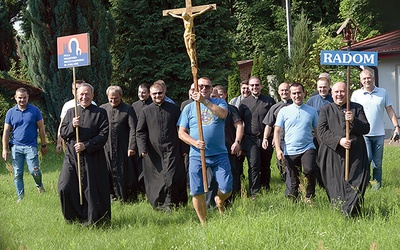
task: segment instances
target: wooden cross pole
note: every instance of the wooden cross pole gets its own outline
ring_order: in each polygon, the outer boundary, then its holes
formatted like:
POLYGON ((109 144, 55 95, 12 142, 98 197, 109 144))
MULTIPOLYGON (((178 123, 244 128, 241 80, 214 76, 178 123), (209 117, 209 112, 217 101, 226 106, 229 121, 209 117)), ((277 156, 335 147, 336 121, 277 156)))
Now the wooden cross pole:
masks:
MULTIPOLYGON (((345 21, 338 30, 337 34, 343 33, 343 42, 347 43, 347 51, 351 51, 351 44, 355 42, 357 31, 359 31, 358 27, 355 24, 349 17, 345 21)), ((350 67, 348 64, 347 69, 347 79, 346 100, 346 111, 350 111, 350 67)), ((345 181, 348 181, 349 175, 349 171, 350 165, 349 161, 350 157, 350 150, 346 148, 345 155, 345 171, 344 175, 345 177, 345 181)), ((350 121, 346 121, 346 139, 349 140, 350 138, 350 121)))
MULTIPOLYGON (((192 0, 185 0, 186 7, 182 8, 166 10, 163 11, 163 16, 171 15, 173 17, 178 18, 183 20, 185 30, 184 33, 184 38, 185 44, 191 63, 191 69, 193 77, 193 80, 195 91, 199 92, 198 85, 198 72, 197 61, 195 37, 194 28, 194 18, 202 14, 207 11, 212 10, 216 10, 216 4, 197 6, 192 6, 192 0)), ((205 150, 201 148, 200 152, 202 165, 202 171, 204 191, 208 193, 208 188, 207 173, 205 155, 205 150)), ((204 141, 202 126, 200 104, 199 102, 196 102, 196 106, 198 125, 199 140, 204 141)))

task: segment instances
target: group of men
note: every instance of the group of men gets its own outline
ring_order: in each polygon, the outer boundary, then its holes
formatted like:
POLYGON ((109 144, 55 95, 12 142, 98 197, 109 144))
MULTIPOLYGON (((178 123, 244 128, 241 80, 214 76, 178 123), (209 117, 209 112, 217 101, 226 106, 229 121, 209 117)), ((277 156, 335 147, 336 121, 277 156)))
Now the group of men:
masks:
MULTIPOLYGON (((108 223, 111 218, 111 201, 115 199, 126 201, 134 200, 139 192, 145 193, 151 205, 156 209, 167 210, 188 203, 186 190, 188 178, 193 205, 201 224, 205 224, 207 207, 212 202, 222 214, 225 210, 225 202, 233 194, 240 192, 240 178, 243 174, 243 160, 245 155, 248 162, 249 195, 255 200, 263 188, 270 189, 271 165, 274 146, 281 178, 286 181, 285 195, 298 202, 301 171, 305 177, 305 203, 313 204, 317 179, 326 190, 330 202, 341 209, 345 215, 350 216, 359 213, 365 191, 370 182, 369 165, 373 165, 373 186, 376 190, 381 186, 384 133, 383 115, 385 108, 398 134, 400 130, 398 120, 386 91, 375 86, 372 72, 364 69, 360 74, 360 80, 363 87, 353 93, 351 100, 347 100, 347 88, 345 83, 337 82, 330 88, 330 76, 324 72, 317 81, 318 94, 311 97, 304 103, 306 95, 303 85, 296 83, 282 83, 278 90, 281 100, 277 104, 273 98, 263 95, 261 79, 254 76, 241 84, 241 95, 228 105, 226 88, 219 85, 213 88, 211 80, 206 77, 198 79, 198 92, 192 85, 189 91, 189 99, 180 109, 171 99, 166 97, 166 85, 161 79, 152 85, 142 83, 138 88, 138 101, 130 105, 122 102, 122 89, 118 86, 110 86, 106 91, 108 102, 98 107, 93 101, 94 91, 93 86, 81 80, 73 83, 73 92, 77 97, 64 105, 56 151, 61 152, 62 142, 66 144, 65 155, 58 185, 59 196, 64 217, 67 222, 78 221, 85 224, 108 223), (206 200, 202 172, 203 160, 207 166, 210 191, 206 200), (349 151, 349 179, 344 180, 345 151, 349 151), (198 107, 202 127, 203 137, 199 134, 198 107), (346 123, 350 125, 349 138, 346 138, 346 123), (345 109, 348 101, 350 109, 345 109), (206 159, 201 157, 203 151, 206 159)), ((28 103, 29 94, 25 88, 19 88, 15 93, 16 106, 7 112, 3 135, 3 158, 7 159, 10 148, 14 172, 14 179, 19 203, 24 197, 23 173, 25 160, 40 192, 44 192, 40 169, 38 165, 37 138, 39 129, 42 154, 47 153, 43 118, 38 108, 28 103)))

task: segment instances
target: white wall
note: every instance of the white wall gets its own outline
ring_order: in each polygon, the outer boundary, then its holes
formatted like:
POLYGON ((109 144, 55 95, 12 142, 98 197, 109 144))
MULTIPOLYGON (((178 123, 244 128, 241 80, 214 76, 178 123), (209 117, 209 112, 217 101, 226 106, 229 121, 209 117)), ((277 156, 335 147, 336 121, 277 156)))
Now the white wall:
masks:
MULTIPOLYGON (((400 97, 399 99, 400 93, 400 56, 395 57, 380 59, 378 65, 379 83, 379 87, 385 88, 388 92, 389 95, 392 102, 393 109, 394 109, 398 117, 400 117, 400 97)), ((386 137, 390 137, 391 133, 393 129, 393 125, 387 115, 385 115, 384 122, 385 123, 386 137)))

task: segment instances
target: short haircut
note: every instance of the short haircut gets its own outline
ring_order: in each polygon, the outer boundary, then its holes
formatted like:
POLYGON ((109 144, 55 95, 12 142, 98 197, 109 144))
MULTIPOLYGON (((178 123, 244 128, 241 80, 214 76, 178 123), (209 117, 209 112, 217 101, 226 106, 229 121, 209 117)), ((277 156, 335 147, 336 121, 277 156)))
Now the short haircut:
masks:
POLYGON ((212 83, 211 79, 205 76, 200 78, 199 77, 199 81, 201 78, 201 80, 208 81, 212 87, 212 83))
MULTIPOLYGON (((75 80, 75 84, 81 84, 85 82, 85 80, 75 80)), ((71 86, 72 84, 72 88, 74 86, 74 82, 72 82, 71 86)))
POLYGON ((154 82, 153 85, 157 83, 157 84, 161 84, 162 85, 164 90, 168 89, 167 88, 166 83, 162 80, 158 80, 154 82))
POLYGON ((257 76, 251 76, 249 79, 249 81, 253 79, 254 79, 258 80, 261 85, 262 83, 259 77, 257 76))
POLYGON ((83 87, 89 87, 91 89, 92 93, 94 93, 94 89, 92 85, 86 82, 84 82, 79 86, 78 90, 79 89, 83 87))
POLYGON ((305 92, 304 90, 304 86, 300 83, 295 82, 290 84, 290 88, 293 87, 301 87, 302 91, 305 92))
POLYGON ((249 80, 245 80, 241 82, 240 85, 240 86, 244 85, 248 85, 249 84, 249 80))
POLYGON ((225 87, 221 85, 217 85, 213 88, 215 89, 224 91, 222 92, 226 94, 227 92, 225 87))
POLYGON ((164 91, 162 92, 165 92, 165 88, 164 88, 163 84, 160 83, 160 82, 156 82, 152 84, 150 88, 151 89, 157 87, 162 87, 160 88, 164 91))
POLYGON ((22 93, 27 93, 29 96, 29 93, 27 89, 23 87, 18 88, 15 92, 16 95, 17 92, 22 93))
POLYGON ((150 90, 151 85, 148 83, 143 83, 139 85, 138 89, 141 88, 147 88, 145 89, 150 90))
POLYGON ((122 97, 122 88, 120 86, 116 86, 116 85, 114 86, 109 86, 106 91, 106 95, 108 95, 110 93, 114 94, 117 93, 121 95, 122 97))

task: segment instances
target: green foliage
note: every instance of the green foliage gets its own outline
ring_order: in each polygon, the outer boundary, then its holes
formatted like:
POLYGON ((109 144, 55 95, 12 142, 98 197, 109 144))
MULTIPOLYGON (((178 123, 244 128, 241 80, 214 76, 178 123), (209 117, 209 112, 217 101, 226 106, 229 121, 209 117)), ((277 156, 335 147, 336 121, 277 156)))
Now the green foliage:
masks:
POLYGON ((296 18, 300 16, 303 10, 310 22, 315 23, 320 23, 325 26, 326 25, 328 26, 333 23, 336 22, 340 4, 341 0, 320 1, 310 0, 292 0, 292 6, 291 10, 293 14, 296 18))
POLYGON ((315 40, 313 32, 310 30, 309 25, 310 24, 309 20, 304 13, 300 17, 299 21, 295 25, 293 31, 293 44, 292 57, 290 60, 290 68, 288 72, 288 80, 291 82, 297 82, 303 84, 305 89, 306 93, 312 93, 314 87, 310 80, 314 78, 310 70, 312 66, 309 59, 313 44, 315 40))
POLYGON ((268 80, 267 65, 266 60, 265 62, 262 52, 259 56, 254 58, 253 61, 253 65, 251 75, 254 76, 258 76, 260 79, 263 85, 262 93, 266 95, 269 95, 269 87, 270 83, 268 80))
MULTIPOLYGON (((151 83, 159 79, 163 79, 168 87, 167 95, 177 101, 181 101, 187 98, 187 91, 193 81, 190 64, 183 39, 183 21, 169 16, 162 17, 162 10, 184 7, 184 1, 151 1, 143 0, 131 2, 127 0, 119 1, 113 0, 111 10, 117 25, 117 34, 115 42, 112 48, 113 60, 113 84, 122 86, 126 95, 136 97, 136 90, 138 85, 144 82, 151 83)), ((209 11, 199 16, 194 19, 194 28, 196 36, 196 42, 199 76, 208 76, 216 84, 227 85, 227 80, 232 68, 231 59, 232 43, 228 36, 229 32, 234 29, 234 23, 223 1, 215 1, 218 6, 216 11, 209 11)), ((208 4, 208 1, 196 1, 196 5, 208 4)))
POLYGON ((26 63, 29 76, 33 85, 43 89, 43 97, 45 102, 41 106, 42 111, 46 116, 46 128, 52 138, 56 138, 57 127, 59 122, 59 116, 63 103, 72 98, 70 85, 73 80, 71 70, 65 69, 58 69, 57 62, 57 37, 82 33, 90 33, 91 65, 86 67, 80 67, 76 69, 76 78, 85 80, 93 85, 96 91, 95 101, 100 104, 106 102, 105 89, 109 86, 112 71, 111 62, 111 56, 109 52, 109 47, 114 36, 114 22, 110 14, 100 2, 95 0, 75 1, 64 0, 62 1, 29 1, 28 7, 24 13, 24 27, 25 36, 21 45, 21 53, 26 63))
POLYGON ((228 100, 230 100, 235 97, 240 95, 240 85, 241 81, 239 68, 237 63, 235 59, 236 59, 236 56, 233 56, 233 60, 234 59, 232 63, 235 65, 233 69, 232 74, 228 76, 228 90, 227 88, 228 96, 228 100))
POLYGON ((356 23, 359 28, 361 32, 358 36, 357 42, 358 41, 374 36, 380 33, 394 30, 399 29, 400 17, 398 14, 398 10, 400 7, 400 2, 396 0, 381 1, 367 0, 342 0, 340 3, 340 11, 339 16, 343 21, 349 17, 356 23))
POLYGON ((274 57, 278 52, 286 40, 286 31, 285 12, 281 5, 281 1, 270 0, 254 1, 246 1, 240 0, 235 2, 235 10, 234 14, 238 22, 238 23, 234 37, 236 46, 237 53, 239 60, 244 60, 258 56, 262 53, 265 59, 268 63, 267 70, 270 71, 269 65, 274 63, 274 57))
POLYGON ((233 205, 228 208, 225 216, 220 216, 217 210, 208 210, 208 224, 204 227, 200 226, 191 203, 180 209, 166 213, 152 209, 147 200, 143 199, 136 203, 125 204, 118 202, 112 202, 112 219, 110 227, 85 227, 79 224, 66 224, 62 216, 57 189, 57 184, 62 163, 62 154, 55 154, 55 145, 48 145, 49 153, 41 159, 40 166, 43 172, 43 177, 46 193, 38 194, 32 178, 27 171, 24 176, 25 186, 25 197, 22 203, 17 204, 13 177, 5 167, 0 168, 0 197, 1 203, 0 220, 3 224, 0 228, 0 249, 181 249, 334 249, 370 249, 370 245, 375 241, 379 249, 397 249, 400 244, 400 238, 395 236, 400 234, 400 194, 399 190, 400 184, 398 162, 400 146, 385 146, 383 162, 384 166, 384 185, 381 190, 375 192, 368 188, 365 195, 364 207, 362 216, 355 218, 346 218, 338 211, 331 207, 323 189, 317 187, 315 202, 317 206, 310 207, 300 202, 294 203, 284 197, 285 184, 280 180, 278 170, 272 162, 271 190, 264 192, 255 200, 243 196, 236 199, 233 205))
POLYGON ((12 26, 7 12, 6 5, 4 0, 0 0, 0 35, 1 33, 0 42, 0 71, 8 71, 12 66, 13 60, 17 61, 18 57, 16 51, 16 44, 14 38, 14 30, 12 26))

